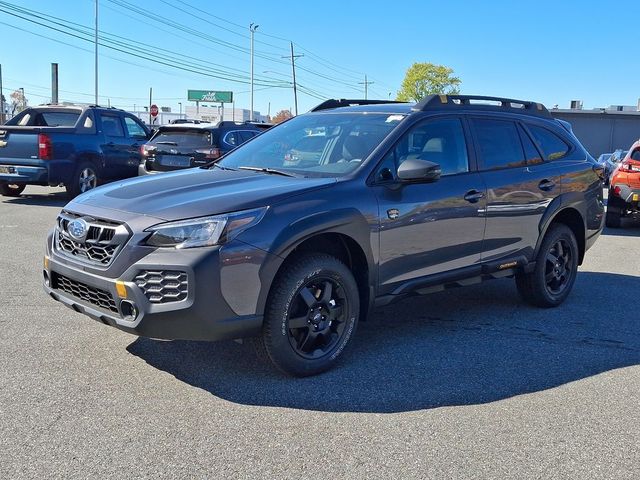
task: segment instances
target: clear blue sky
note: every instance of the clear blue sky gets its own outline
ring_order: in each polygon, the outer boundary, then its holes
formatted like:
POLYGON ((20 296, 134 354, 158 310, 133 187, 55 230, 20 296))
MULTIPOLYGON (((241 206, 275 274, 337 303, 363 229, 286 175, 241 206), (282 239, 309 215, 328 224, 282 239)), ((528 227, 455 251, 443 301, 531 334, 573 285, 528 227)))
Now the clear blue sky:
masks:
MULTIPOLYGON (((394 97, 406 70, 414 62, 431 62, 450 66, 462 80, 462 93, 508 96, 568 107, 570 99, 583 99, 586 108, 622 104, 636 104, 640 95, 640 68, 636 19, 640 18, 640 1, 518 1, 452 2, 371 0, 366 2, 324 0, 291 2, 245 0, 238 2, 202 0, 168 1, 100 0, 100 27, 125 49, 154 60, 141 59, 101 47, 100 70, 100 101, 127 108, 148 103, 148 89, 153 86, 155 103, 177 109, 179 100, 186 106, 186 89, 234 90, 237 107, 249 107, 249 85, 175 69, 162 63, 183 62, 185 68, 205 70, 214 75, 249 80, 248 23, 257 23, 255 68, 256 82, 271 87, 255 86, 255 108, 265 114, 271 101, 271 113, 293 106, 290 63, 279 57, 288 55, 289 39, 303 57, 297 60, 300 87, 318 97, 361 97, 365 73, 372 82, 368 96, 380 98, 394 97), (168 52, 131 42, 150 44, 172 51, 168 52), (142 16, 131 9, 150 10, 149 15, 142 16), (170 24, 157 23, 154 18, 170 24)), ((0 12, 0 53, 6 97, 12 88, 24 87, 31 104, 44 102, 50 94, 50 62, 59 62, 62 100, 93 101, 93 44, 0 12), (27 30, 51 38, 47 39, 28 34, 27 30)), ((60 29, 93 27, 94 0, 0 0, 0 10, 8 10, 7 3, 38 12, 60 29)), ((321 101, 303 90, 299 94, 299 109, 302 113, 321 101)), ((28 13, 19 14, 47 25, 53 25, 28 13)))

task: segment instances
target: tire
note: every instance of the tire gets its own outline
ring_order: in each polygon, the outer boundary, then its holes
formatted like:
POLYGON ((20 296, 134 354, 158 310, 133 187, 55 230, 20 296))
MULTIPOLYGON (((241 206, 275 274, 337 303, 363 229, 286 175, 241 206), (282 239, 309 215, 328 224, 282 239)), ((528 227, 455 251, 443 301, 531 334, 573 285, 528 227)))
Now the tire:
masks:
POLYGON ((341 357, 355 332, 359 315, 359 296, 358 287, 350 270, 336 258, 325 254, 307 254, 292 260, 275 279, 265 310, 265 318, 261 336, 253 340, 259 357, 268 358, 281 371, 289 375, 301 377, 318 374, 332 368, 341 357))
POLYGON ((66 190, 69 197, 73 198, 94 188, 99 184, 99 180, 96 166, 90 162, 82 162, 77 168, 70 183, 65 184, 66 190))
POLYGON ((0 195, 8 197, 19 197, 25 189, 26 185, 24 184, 20 184, 0 183, 0 195))
POLYGON ((526 302, 535 306, 546 308, 555 307, 561 304, 568 296, 575 282, 577 274, 579 251, 575 236, 570 228, 562 224, 558 224, 550 227, 544 238, 537 256, 535 269, 529 273, 520 273, 516 275, 516 283, 519 293, 526 302))
POLYGON ((621 228, 621 211, 619 207, 607 206, 607 210, 605 219, 605 223, 608 228, 621 228))

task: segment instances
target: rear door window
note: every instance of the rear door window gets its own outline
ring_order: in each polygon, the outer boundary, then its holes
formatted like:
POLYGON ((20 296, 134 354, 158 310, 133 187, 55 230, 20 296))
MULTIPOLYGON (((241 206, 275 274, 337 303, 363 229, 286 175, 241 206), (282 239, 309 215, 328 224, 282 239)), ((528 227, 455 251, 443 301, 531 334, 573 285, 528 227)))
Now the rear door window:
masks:
POLYGON ((634 150, 630 157, 631 159, 636 161, 640 161, 640 149, 635 149, 637 150, 634 150))
POLYGON ((522 167, 526 165, 524 153, 517 126, 515 121, 480 118, 474 118, 472 122, 481 162, 481 166, 483 170, 492 170, 504 168, 522 167))
POLYGON ((564 157, 568 153, 570 149, 569 145, 556 134, 545 128, 530 124, 527 124, 527 127, 530 131, 536 143, 543 153, 545 157, 545 160, 550 161, 564 157))
POLYGON ((151 144, 166 144, 184 147, 195 147, 197 148, 211 146, 211 131, 200 129, 170 128, 168 129, 161 129, 152 140, 151 144))
POLYGON ((531 139, 528 134, 520 124, 518 127, 524 151, 527 165, 533 165, 538 164, 544 162, 538 150, 531 139))
POLYGON ((125 137, 124 131, 120 117, 118 115, 106 114, 101 114, 102 126, 103 131, 104 135, 111 137, 125 137))

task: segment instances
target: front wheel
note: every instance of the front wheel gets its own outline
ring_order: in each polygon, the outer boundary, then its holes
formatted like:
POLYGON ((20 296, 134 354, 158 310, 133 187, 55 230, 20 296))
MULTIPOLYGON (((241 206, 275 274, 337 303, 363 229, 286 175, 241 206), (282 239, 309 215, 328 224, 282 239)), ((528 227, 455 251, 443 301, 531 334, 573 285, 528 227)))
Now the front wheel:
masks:
POLYGON ((560 224, 551 226, 544 238, 537 256, 535 269, 529 273, 520 273, 516 275, 516 284, 519 292, 524 300, 533 305, 541 307, 554 307, 559 305, 567 298, 574 284, 577 274, 579 250, 575 236, 570 228, 565 225, 560 224))
POLYGON ((262 334, 255 342, 259 356, 269 358, 278 369, 293 376, 306 376, 318 374, 331 368, 345 350, 356 329, 359 312, 359 296, 357 284, 350 270, 336 258, 323 254, 309 254, 294 259, 276 278, 267 304, 262 334))
POLYGON ((65 185, 68 196, 73 198, 94 188, 98 185, 99 180, 97 170, 94 164, 90 162, 83 162, 77 168, 70 183, 65 185))
POLYGON ((0 183, 0 195, 8 197, 19 197, 24 190, 26 186, 25 184, 0 183))

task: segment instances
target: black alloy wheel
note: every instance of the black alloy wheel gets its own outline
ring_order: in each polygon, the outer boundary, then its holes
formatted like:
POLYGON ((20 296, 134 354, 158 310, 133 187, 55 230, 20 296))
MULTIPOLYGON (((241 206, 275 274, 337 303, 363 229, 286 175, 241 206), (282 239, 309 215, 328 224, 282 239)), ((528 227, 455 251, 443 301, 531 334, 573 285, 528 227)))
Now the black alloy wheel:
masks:
POLYGON ((559 238, 549 249, 546 257, 545 274, 545 278, 548 291, 553 295, 560 295, 568 285, 573 273, 573 269, 572 252, 571 247, 566 239, 559 238))
POLYGON ((337 280, 326 277, 319 277, 305 284, 299 289, 288 313, 288 339, 294 351, 304 358, 317 359, 332 352, 345 332, 346 316, 348 309, 348 300, 344 293, 344 288, 337 280))

